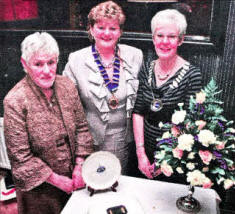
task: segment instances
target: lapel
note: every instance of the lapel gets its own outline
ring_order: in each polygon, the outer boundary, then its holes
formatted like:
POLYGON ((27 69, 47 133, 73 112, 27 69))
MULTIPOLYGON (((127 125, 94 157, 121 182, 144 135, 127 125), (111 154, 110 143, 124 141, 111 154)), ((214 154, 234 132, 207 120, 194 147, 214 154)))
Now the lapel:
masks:
POLYGON ((136 96, 138 88, 138 82, 137 75, 138 71, 133 70, 135 69, 139 69, 140 71, 140 68, 135 67, 132 62, 133 54, 130 54, 130 53, 126 47, 126 51, 121 45, 119 45, 120 55, 120 57, 123 63, 123 69, 125 73, 127 93, 126 106, 127 118, 130 118, 132 113, 132 109, 134 108, 134 104, 136 99, 136 96))
POLYGON ((73 128, 77 126, 70 122, 74 120, 71 119, 71 112, 73 111, 73 107, 71 104, 71 97, 64 93, 68 90, 65 90, 62 80, 58 79, 58 77, 57 75, 55 80, 54 87, 54 92, 56 96, 56 98, 60 108, 63 121, 63 122, 69 138, 69 142, 71 150, 71 154, 73 159, 73 161, 75 161, 74 156, 75 158, 75 142, 74 142, 76 138, 75 134, 76 130, 73 128))
POLYGON ((92 101, 98 110, 101 114, 100 115, 103 121, 107 121, 108 119, 108 112, 110 111, 107 101, 108 91, 103 81, 103 79, 100 74, 100 72, 95 61, 94 60, 91 49, 91 45, 88 50, 87 58, 85 62, 85 66, 87 67, 89 72, 87 72, 88 74, 88 78, 87 76, 88 81, 88 85, 87 86, 89 91, 92 96, 92 101))

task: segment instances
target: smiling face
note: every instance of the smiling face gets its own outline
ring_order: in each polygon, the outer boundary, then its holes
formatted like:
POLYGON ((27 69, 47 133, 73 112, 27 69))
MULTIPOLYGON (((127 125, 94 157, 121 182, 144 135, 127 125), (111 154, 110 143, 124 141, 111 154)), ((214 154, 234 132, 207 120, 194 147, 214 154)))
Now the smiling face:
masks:
POLYGON ((153 39, 153 43, 154 43, 156 53, 160 59, 168 60, 175 57, 177 54, 178 45, 179 47, 182 43, 184 38, 180 38, 179 35, 179 31, 175 23, 172 23, 168 21, 161 21, 163 22, 159 23, 154 33, 153 39))
POLYGON ((120 26, 118 20, 114 19, 109 19, 105 18, 96 22, 93 27, 90 28, 91 35, 94 37, 95 43, 97 48, 100 49, 114 49, 118 40, 121 35, 121 31, 120 26))
POLYGON ((40 53, 36 53, 31 56, 27 63, 22 57, 21 59, 22 65, 36 85, 43 89, 49 89, 53 84, 56 76, 57 64, 57 55, 55 54, 51 55, 51 54, 40 53))

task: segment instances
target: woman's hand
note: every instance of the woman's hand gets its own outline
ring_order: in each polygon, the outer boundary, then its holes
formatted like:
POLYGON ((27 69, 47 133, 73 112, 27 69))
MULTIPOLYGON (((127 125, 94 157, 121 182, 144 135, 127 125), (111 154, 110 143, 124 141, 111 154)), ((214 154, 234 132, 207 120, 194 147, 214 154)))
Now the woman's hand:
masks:
POLYGON ((85 187, 85 182, 83 180, 81 172, 82 168, 80 164, 76 165, 73 171, 72 175, 73 185, 73 189, 74 191, 81 188, 85 187))
POLYGON ((154 169, 154 165, 153 164, 151 165, 147 157, 145 152, 144 147, 141 147, 137 148, 138 165, 139 170, 145 175, 149 178, 153 178, 154 169))
POLYGON ((161 173, 161 168, 159 168, 156 170, 153 162, 152 166, 154 170, 152 174, 153 176, 154 177, 155 177, 161 174, 162 172, 161 173))
POLYGON ((47 182, 56 187, 67 193, 67 194, 71 194, 73 190, 73 180, 65 176, 59 175, 55 173, 52 173, 50 177, 47 180, 47 182))

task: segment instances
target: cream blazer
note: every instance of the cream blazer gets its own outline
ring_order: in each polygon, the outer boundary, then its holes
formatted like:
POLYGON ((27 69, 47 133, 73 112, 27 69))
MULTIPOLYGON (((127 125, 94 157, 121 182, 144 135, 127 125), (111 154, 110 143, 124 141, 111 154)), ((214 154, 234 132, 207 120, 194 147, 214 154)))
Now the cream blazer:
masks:
MULTIPOLYGON (((85 48, 72 53, 69 56, 68 62, 65 67, 63 74, 71 79, 75 84, 78 90, 84 109, 89 125, 90 131, 93 136, 95 146, 103 143, 105 135, 105 131, 107 127, 107 123, 110 117, 110 110, 108 104, 108 92, 96 63, 94 60, 91 49, 91 46, 85 48)), ((118 45, 120 52, 120 57, 123 66, 123 70, 125 73, 127 93, 126 105, 127 123, 126 131, 125 140, 129 142, 133 140, 133 134, 131 116, 134 105, 136 98, 139 83, 138 78, 138 74, 143 64, 143 54, 141 50, 124 44, 120 44, 118 45)))

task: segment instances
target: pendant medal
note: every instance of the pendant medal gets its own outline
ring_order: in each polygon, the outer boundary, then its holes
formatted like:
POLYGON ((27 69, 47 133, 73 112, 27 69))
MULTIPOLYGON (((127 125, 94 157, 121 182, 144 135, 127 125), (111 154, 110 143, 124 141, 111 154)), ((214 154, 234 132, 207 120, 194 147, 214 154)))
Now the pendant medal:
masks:
POLYGON ((111 110, 112 109, 117 109, 118 105, 118 100, 114 95, 113 93, 117 90, 119 85, 120 71, 120 61, 119 57, 117 53, 117 48, 115 51, 115 56, 112 63, 111 64, 113 68, 113 75, 112 80, 110 80, 106 70, 105 70, 109 65, 108 66, 104 66, 101 61, 100 55, 99 54, 96 50, 94 45, 92 45, 92 53, 95 61, 97 65, 104 82, 105 85, 112 95, 110 99, 108 100, 108 104, 111 110))
POLYGON ((153 112, 157 112, 161 110, 163 107, 162 101, 159 99, 153 99, 152 103, 151 101, 151 106, 150 107, 153 112))
POLYGON ((117 109, 118 105, 118 100, 112 93, 111 99, 110 97, 108 104, 109 102, 109 107, 114 110, 115 109, 117 109))

